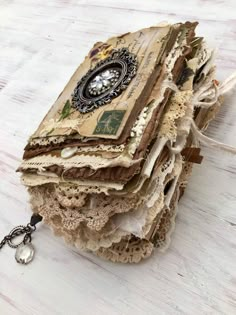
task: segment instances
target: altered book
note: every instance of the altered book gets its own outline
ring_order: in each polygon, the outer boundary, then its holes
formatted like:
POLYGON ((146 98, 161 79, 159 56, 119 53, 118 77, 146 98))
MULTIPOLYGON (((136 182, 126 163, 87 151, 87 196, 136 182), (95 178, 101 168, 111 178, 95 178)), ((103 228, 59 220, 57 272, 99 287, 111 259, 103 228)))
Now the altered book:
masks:
POLYGON ((195 34, 196 23, 187 22, 172 25, 167 23, 111 38, 105 42, 97 42, 89 52, 26 145, 22 162, 18 170, 22 173, 21 178, 29 193, 32 211, 42 217, 45 224, 49 225, 56 235, 63 237, 66 242, 82 250, 87 250, 104 259, 124 263, 137 263, 149 257, 152 253, 165 250, 169 246, 171 235, 174 229, 178 203, 184 192, 194 163, 200 164, 203 159, 198 142, 207 138, 202 134, 215 116, 222 103, 221 85, 215 78, 215 67, 213 63, 213 50, 208 47, 204 39, 195 34))

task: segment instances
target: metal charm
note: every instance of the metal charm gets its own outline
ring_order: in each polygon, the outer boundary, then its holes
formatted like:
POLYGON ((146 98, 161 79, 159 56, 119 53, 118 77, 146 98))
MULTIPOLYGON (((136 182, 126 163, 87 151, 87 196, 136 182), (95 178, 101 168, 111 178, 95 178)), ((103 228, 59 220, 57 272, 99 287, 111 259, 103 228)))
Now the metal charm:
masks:
POLYGON ((72 95, 72 106, 74 107, 82 113, 87 113, 99 107, 107 104, 122 93, 122 91, 126 89, 132 79, 136 74, 138 65, 137 58, 134 54, 130 53, 126 47, 118 50, 114 50, 109 57, 97 63, 97 64, 94 68, 89 70, 85 76, 79 81, 72 95))
POLYGON ((21 245, 17 247, 16 251, 15 256, 16 261, 21 264, 27 264, 31 262, 33 260, 34 256, 35 250, 32 244, 31 243, 27 243, 25 244, 21 244, 21 245))
POLYGON ((23 264, 27 264, 33 260, 35 251, 33 246, 31 243, 32 238, 31 235, 36 229, 36 224, 42 221, 42 216, 39 214, 34 213, 31 217, 30 222, 25 226, 20 225, 20 226, 15 227, 8 235, 6 235, 0 243, 0 250, 4 245, 8 244, 7 245, 12 248, 16 248, 15 258, 17 262, 23 264), (24 236, 22 240, 17 243, 13 242, 13 240, 17 237, 25 235, 24 236))

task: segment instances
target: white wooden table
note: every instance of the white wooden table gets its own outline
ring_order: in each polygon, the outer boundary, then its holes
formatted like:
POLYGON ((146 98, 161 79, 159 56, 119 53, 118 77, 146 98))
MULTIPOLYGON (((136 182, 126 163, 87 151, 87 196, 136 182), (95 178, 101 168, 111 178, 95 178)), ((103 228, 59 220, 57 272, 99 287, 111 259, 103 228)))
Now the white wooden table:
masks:
MULTIPOLYGON (((164 254, 153 255, 152 258, 138 265, 122 265, 105 262, 89 254, 77 253, 65 245, 61 239, 56 238, 46 226, 41 226, 34 235, 34 243, 37 249, 37 255, 33 263, 27 266, 16 265, 13 249, 5 248, 0 251, 0 315, 14 314, 41 315, 61 314, 65 315, 144 314, 194 314, 236 314, 236 156, 204 148, 205 159, 201 166, 195 166, 187 191, 180 203, 175 232, 169 250, 164 254)), ((50 0, 46 1, 26 0, 1 0, 0 5, 0 220, 0 239, 16 225, 28 223, 30 211, 25 190, 20 184, 19 175, 15 173, 28 137, 37 126, 72 74, 94 42, 105 39, 113 35, 135 30, 166 20, 173 22, 192 20, 199 20, 198 35, 204 35, 218 50, 216 62, 218 69, 218 79, 224 79, 236 69, 236 0, 180 0, 149 1, 139 0, 132 1, 122 0, 50 0)), ((217 118, 211 125, 208 131, 209 136, 229 144, 236 146, 236 92, 228 97, 217 118)))

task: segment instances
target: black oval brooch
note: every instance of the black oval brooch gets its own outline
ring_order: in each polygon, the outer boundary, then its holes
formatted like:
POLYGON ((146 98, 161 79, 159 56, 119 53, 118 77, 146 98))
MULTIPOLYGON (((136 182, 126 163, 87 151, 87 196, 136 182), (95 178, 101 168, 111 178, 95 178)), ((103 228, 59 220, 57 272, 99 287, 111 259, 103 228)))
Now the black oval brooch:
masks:
POLYGON ((109 57, 97 63, 95 67, 87 72, 78 83, 72 95, 72 106, 74 107, 82 113, 87 113, 99 107, 107 104, 122 93, 122 91, 126 89, 132 79, 136 75, 138 63, 136 55, 129 52, 127 48, 123 48, 118 50, 114 50, 109 57))

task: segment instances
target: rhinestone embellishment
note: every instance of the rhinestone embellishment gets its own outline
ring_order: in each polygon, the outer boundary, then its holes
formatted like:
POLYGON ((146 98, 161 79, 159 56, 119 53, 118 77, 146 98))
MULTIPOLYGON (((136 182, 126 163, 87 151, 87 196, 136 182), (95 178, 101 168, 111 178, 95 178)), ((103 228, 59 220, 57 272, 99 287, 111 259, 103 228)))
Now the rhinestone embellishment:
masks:
POLYGON ((88 89, 90 95, 96 96, 94 95, 99 95, 103 93, 111 87, 117 82, 120 75, 120 73, 119 71, 114 69, 109 69, 111 70, 106 70, 97 75, 89 84, 88 89))
POLYGON ((35 250, 32 244, 30 243, 28 243, 24 244, 24 243, 17 247, 16 251, 15 256, 16 261, 21 264, 27 264, 31 262, 33 260, 34 256, 35 250))

